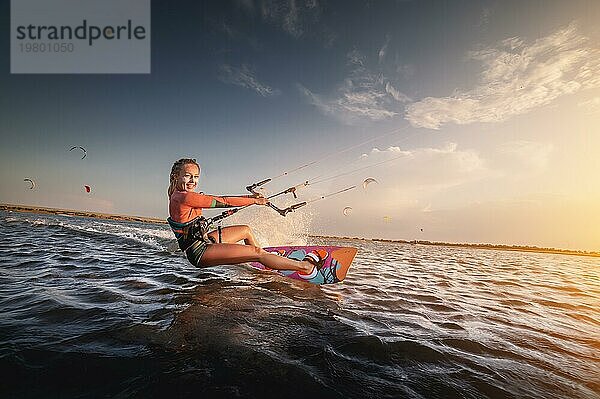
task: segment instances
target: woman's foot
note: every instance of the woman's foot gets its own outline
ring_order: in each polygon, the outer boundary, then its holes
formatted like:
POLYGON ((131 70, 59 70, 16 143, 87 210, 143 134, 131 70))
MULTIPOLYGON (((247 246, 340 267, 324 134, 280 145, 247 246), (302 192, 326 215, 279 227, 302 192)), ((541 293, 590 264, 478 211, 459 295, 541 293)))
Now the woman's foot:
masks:
POLYGON ((304 257, 303 262, 310 264, 309 269, 304 272, 298 272, 298 275, 307 280, 314 278, 322 268, 324 262, 328 255, 327 251, 318 249, 310 252, 304 257))

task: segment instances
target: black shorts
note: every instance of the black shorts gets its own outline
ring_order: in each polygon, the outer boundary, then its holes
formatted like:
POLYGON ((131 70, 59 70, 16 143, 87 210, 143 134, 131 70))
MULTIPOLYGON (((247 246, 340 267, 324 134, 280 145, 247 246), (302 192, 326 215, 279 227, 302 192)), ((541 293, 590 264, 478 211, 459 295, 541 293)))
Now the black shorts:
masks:
POLYGON ((185 253, 187 258, 191 264, 197 267, 205 267, 201 263, 201 259, 209 245, 211 245, 211 243, 200 240, 196 240, 192 245, 186 249, 185 253))

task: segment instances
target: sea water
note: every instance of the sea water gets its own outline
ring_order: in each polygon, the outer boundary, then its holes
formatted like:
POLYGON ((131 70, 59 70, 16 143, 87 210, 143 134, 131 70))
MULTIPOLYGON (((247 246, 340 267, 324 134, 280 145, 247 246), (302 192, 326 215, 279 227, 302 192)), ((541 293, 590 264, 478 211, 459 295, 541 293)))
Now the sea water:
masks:
POLYGON ((180 252, 170 252, 173 240, 167 226, 26 213, 0 213, 0 397, 39 398, 146 397, 423 398, 600 398, 600 258, 347 240, 320 240, 308 238, 309 243, 356 246, 359 251, 344 284, 315 286, 244 266, 222 266, 198 270, 187 263, 180 252))

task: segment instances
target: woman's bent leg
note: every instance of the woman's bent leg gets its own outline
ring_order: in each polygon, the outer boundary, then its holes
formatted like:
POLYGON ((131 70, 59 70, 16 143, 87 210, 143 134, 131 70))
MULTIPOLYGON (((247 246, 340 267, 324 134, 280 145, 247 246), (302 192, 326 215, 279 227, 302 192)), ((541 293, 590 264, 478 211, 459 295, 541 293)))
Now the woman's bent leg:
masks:
POLYGON ((229 244, 210 244, 206 249, 201 258, 201 265, 204 267, 228 264, 236 264, 248 262, 259 262, 270 269, 287 270, 293 270, 305 273, 310 273, 313 269, 313 265, 307 261, 298 261, 268 253, 261 248, 249 245, 229 244))
MULTIPOLYGON (((231 226, 225 227, 221 229, 221 243, 236 243, 243 240, 246 245, 258 246, 257 241, 252 232, 249 226, 245 225, 237 225, 235 226, 231 226)), ((213 238, 215 242, 219 242, 219 234, 217 230, 213 230, 208 235, 213 238)))

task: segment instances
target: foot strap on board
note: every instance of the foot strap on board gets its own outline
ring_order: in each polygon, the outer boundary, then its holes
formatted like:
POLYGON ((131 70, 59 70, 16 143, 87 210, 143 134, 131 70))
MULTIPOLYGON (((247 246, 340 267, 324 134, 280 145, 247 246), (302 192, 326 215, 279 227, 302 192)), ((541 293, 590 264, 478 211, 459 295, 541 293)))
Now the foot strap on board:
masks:
POLYGON ((299 272, 297 273, 303 278, 309 280, 317 276, 317 275, 323 266, 324 262, 328 255, 327 251, 319 250, 313 250, 305 255, 303 260, 308 262, 312 264, 313 268, 311 272, 307 274, 299 272))

